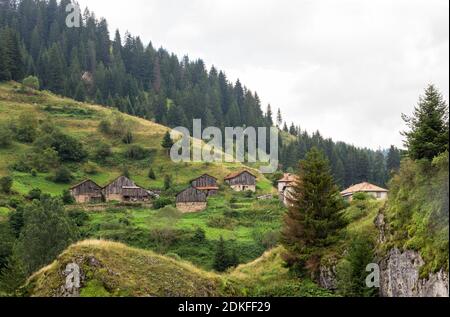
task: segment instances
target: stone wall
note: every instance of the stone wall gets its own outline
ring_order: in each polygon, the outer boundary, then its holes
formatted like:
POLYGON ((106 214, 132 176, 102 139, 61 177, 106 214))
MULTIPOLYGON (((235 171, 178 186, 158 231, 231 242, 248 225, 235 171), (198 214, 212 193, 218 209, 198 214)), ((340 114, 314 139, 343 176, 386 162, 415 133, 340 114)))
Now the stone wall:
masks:
POLYGON ((240 192, 245 191, 249 191, 256 192, 256 186, 254 185, 231 185, 230 187, 235 191, 240 192))
POLYGON ((192 202, 190 203, 178 203, 176 204, 176 208, 183 213, 190 213, 199 212, 205 210, 207 207, 207 203, 205 202, 192 202))

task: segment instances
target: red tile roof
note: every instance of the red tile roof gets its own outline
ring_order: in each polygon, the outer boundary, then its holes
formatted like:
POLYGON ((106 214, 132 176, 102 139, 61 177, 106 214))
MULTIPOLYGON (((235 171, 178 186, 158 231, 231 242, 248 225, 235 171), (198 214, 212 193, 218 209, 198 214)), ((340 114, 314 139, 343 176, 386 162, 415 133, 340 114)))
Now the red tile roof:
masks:
POLYGON ((347 195, 360 192, 388 192, 388 190, 369 183, 365 182, 360 184, 354 185, 347 189, 341 192, 342 195, 347 195))

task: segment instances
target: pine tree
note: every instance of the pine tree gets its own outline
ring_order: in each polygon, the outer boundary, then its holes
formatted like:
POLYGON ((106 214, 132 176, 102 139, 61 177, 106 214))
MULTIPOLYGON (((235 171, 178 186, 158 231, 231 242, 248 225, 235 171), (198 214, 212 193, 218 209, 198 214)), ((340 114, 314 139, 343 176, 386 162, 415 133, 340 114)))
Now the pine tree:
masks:
POLYGON ((433 85, 429 85, 425 91, 425 95, 420 97, 418 105, 415 109, 412 117, 402 115, 410 130, 402 133, 406 138, 404 143, 408 150, 408 155, 411 159, 416 160, 425 159, 430 160, 449 149, 449 111, 448 106, 440 92, 433 85))
POLYGON ((321 151, 314 147, 308 153, 305 159, 300 164, 299 181, 294 185, 290 208, 285 216, 282 234, 282 242, 286 249, 285 260, 291 268, 300 273, 306 273, 307 269, 313 276, 317 271, 321 256, 321 251, 335 241, 337 231, 345 225, 341 216, 342 200, 339 191, 332 178, 329 164, 321 151))
POLYGON ((228 268, 228 260, 227 252, 225 244, 225 242, 222 236, 221 236, 218 242, 214 259, 213 267, 216 271, 221 272, 225 272, 228 268))
POLYGON ((270 103, 267 107, 266 116, 266 121, 268 126, 271 127, 274 125, 273 119, 273 115, 270 103))
POLYGON ((281 128, 283 121, 281 111, 281 110, 279 107, 277 114, 277 127, 281 128))
POLYGON ((155 180, 156 178, 155 172, 154 172, 153 168, 150 168, 148 175, 149 179, 155 180))
POLYGON ((167 131, 164 136, 161 144, 164 149, 166 149, 168 154, 170 153, 170 150, 174 144, 174 143, 170 135, 170 133, 171 132, 167 131))
POLYGON ((399 149, 392 145, 389 150, 386 163, 387 167, 387 172, 390 173, 398 171, 400 167, 401 159, 401 154, 399 149))

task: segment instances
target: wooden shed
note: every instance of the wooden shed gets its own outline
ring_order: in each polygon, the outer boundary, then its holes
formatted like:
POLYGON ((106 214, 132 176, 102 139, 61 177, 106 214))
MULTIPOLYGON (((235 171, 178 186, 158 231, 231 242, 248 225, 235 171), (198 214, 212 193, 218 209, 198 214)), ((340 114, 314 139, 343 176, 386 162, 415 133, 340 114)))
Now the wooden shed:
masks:
POLYGON ((184 213, 190 213, 202 211, 207 208, 207 194, 205 191, 199 190, 193 187, 190 187, 177 194, 176 199, 176 205, 177 209, 184 213))
POLYGON ((88 179, 70 188, 70 193, 77 203, 83 204, 84 203, 101 203, 103 199, 102 188, 97 184, 93 181, 88 179))
POLYGON ((206 174, 203 175, 191 181, 191 186, 199 190, 206 191, 206 192, 208 196, 216 194, 218 192, 219 188, 216 178, 210 175, 206 174))
POLYGON ((136 186, 130 186, 132 187, 123 186, 122 191, 123 201, 132 202, 139 202, 148 201, 150 198, 150 192, 140 187, 136 186))
POLYGON ((257 177, 245 169, 244 171, 233 173, 224 178, 226 184, 228 184, 233 190, 238 191, 249 191, 256 192, 256 181, 257 177))
POLYGON ((123 201, 123 188, 126 187, 136 187, 136 185, 133 181, 128 178, 124 176, 120 176, 112 182, 103 188, 103 192, 106 201, 123 201))

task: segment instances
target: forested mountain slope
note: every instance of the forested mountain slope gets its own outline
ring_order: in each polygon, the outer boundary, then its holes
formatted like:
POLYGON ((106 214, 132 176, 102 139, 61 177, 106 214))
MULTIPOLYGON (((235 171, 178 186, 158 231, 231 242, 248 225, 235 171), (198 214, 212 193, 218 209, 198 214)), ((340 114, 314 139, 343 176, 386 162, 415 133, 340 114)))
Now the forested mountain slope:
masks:
MULTIPOLYGON (((276 125, 282 130, 283 120, 280 112, 276 113, 269 105, 265 112, 257 93, 252 91, 239 81, 231 83, 223 72, 214 67, 207 70, 202 59, 181 58, 162 48, 156 49, 151 44, 143 43, 140 38, 127 33, 123 36, 116 30, 112 40, 106 19, 97 20, 94 13, 85 10, 80 27, 67 28, 65 7, 72 0, 63 0, 59 3, 55 0, 22 0, 18 1, 5 1, 5 5, 0 8, 0 80, 20 80, 28 75, 38 76, 42 88, 77 100, 110 106, 129 114, 142 117, 170 127, 182 126, 192 128, 192 119, 202 119, 203 127, 214 126, 221 128, 242 126, 267 127, 276 125)), ((293 142, 280 142, 280 167, 285 171, 297 169, 298 162, 314 146, 321 147, 331 162, 334 176, 342 188, 367 180, 384 187, 392 170, 398 168, 400 157, 399 150, 392 148, 388 159, 383 152, 359 148, 322 137, 318 132, 310 135, 292 123, 290 129, 284 122, 284 130, 293 142)))

